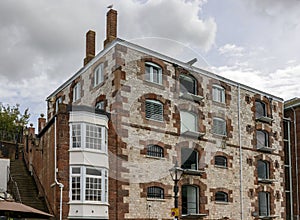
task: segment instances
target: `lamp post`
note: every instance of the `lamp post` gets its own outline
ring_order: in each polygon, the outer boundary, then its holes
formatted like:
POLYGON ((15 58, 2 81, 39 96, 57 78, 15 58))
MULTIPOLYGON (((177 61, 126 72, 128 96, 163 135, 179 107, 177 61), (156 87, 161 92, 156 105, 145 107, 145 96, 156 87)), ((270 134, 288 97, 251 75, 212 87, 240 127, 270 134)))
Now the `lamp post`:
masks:
POLYGON ((175 219, 178 219, 179 212, 178 207, 178 193, 179 189, 178 187, 178 183, 182 175, 184 170, 178 166, 178 163, 176 159, 175 166, 168 171, 170 172, 173 182, 174 180, 174 204, 175 212, 174 210, 175 217, 174 215, 175 219))

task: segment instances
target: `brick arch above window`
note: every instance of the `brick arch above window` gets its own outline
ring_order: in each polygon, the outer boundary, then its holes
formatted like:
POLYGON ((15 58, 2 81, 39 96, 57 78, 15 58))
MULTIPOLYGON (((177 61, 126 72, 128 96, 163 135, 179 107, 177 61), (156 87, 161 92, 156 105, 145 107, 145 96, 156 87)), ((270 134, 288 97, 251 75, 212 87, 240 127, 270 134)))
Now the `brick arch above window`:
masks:
POLYGON ((171 110, 171 101, 164 98, 163 96, 152 93, 147 93, 149 94, 144 94, 143 96, 139 97, 138 102, 141 104, 140 111, 145 124, 150 124, 157 125, 165 127, 166 126, 165 123, 168 122, 166 123, 170 122, 171 110), (146 103, 147 99, 148 101, 152 101, 163 104, 162 105, 162 120, 161 122, 157 121, 152 121, 147 119, 146 116, 146 103))
MULTIPOLYGON (((172 195, 168 193, 172 191, 172 186, 170 185, 166 185, 160 182, 151 182, 147 183, 140 183, 139 186, 141 190, 140 195, 141 198, 148 198, 148 189, 151 187, 156 187, 162 189, 164 193, 164 198, 171 198, 172 196, 172 195)), ((162 198, 158 198, 156 199, 160 199, 162 198)))

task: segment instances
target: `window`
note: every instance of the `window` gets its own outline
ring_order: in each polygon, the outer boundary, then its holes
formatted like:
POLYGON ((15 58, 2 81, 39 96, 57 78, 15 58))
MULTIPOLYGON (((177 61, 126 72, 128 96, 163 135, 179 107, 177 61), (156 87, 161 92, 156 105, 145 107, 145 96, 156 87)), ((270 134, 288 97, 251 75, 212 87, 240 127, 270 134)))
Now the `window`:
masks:
POLYGON ((265 116, 267 115, 266 112, 266 104, 260 101, 256 101, 255 104, 255 114, 256 118, 260 118, 265 116))
POLYGON ((260 160, 258 160, 257 169, 258 174, 258 178, 263 180, 265 179, 269 179, 269 162, 260 160))
POLYGON ((164 157, 164 153, 163 148, 157 145, 149 145, 147 148, 147 154, 148 156, 157 157, 164 157))
POLYGON ((105 102, 104 101, 100 101, 96 103, 95 108, 99 110, 104 110, 105 106, 105 102))
POLYGON ((153 100, 146 100, 145 104, 146 118, 148 119, 160 121, 163 121, 163 106, 161 102, 153 100))
POLYGON ((145 78, 147 81, 159 84, 162 84, 162 71, 161 67, 155 64, 147 62, 145 65, 146 74, 145 78))
POLYGON ((81 166, 76 167, 71 167, 71 172, 70 179, 71 177, 70 186, 71 201, 79 201, 83 202, 85 201, 89 201, 108 202, 108 172, 106 169, 100 168, 81 166))
POLYGON ((96 67, 94 71, 94 87, 98 85, 102 82, 104 81, 103 67, 103 63, 102 63, 96 67))
POLYGON ((259 130, 256 131, 257 144, 257 148, 269 147, 268 141, 269 137, 267 132, 259 130))
POLYGON ((228 202, 228 194, 224 192, 220 191, 219 191, 215 193, 215 201, 222 202, 228 202))
POLYGON ((215 164, 216 166, 227 167, 227 158, 223 156, 215 156, 215 164))
POLYGON ((181 125, 180 130, 181 128, 181 133, 183 133, 187 131, 192 131, 197 132, 198 130, 198 122, 197 115, 189 112, 183 111, 180 112, 181 125))
POLYGON ((105 127, 97 125, 85 123, 73 123, 70 125, 71 131, 71 142, 70 146, 73 148, 90 149, 102 151, 106 152, 107 150, 107 132, 105 127))
POLYGON ((150 198, 164 199, 164 189, 163 189, 159 187, 151 186, 153 187, 148 187, 147 190, 147 197, 150 198))
POLYGON ((186 185, 182 186, 182 214, 198 214, 198 195, 199 191, 198 187, 190 185, 186 185))
POLYGON ((213 101, 219 102, 221 103, 225 103, 225 89, 222 87, 217 85, 213 85, 212 91, 213 97, 213 101))
POLYGON ((181 168, 186 169, 198 170, 198 152, 192 149, 188 148, 182 148, 181 151, 181 168))
POLYGON ((216 134, 225 136, 226 134, 226 122, 225 120, 221 118, 215 118, 217 117, 213 118, 213 133, 216 134))
POLYGON ((74 102, 81 98, 81 85, 79 81, 73 88, 73 102, 74 102))
POLYGON ((62 97, 60 97, 56 99, 55 108, 57 113, 59 105, 60 104, 62 103, 62 97))
POLYGON ((259 204, 259 216, 269 216, 270 212, 270 194, 267 192, 259 192, 259 196, 258 200, 259 204))
POLYGON ((186 75, 181 74, 183 75, 180 75, 179 79, 180 83, 180 91, 181 93, 185 93, 187 92, 191 94, 197 95, 197 81, 195 80, 196 79, 190 76, 186 75))

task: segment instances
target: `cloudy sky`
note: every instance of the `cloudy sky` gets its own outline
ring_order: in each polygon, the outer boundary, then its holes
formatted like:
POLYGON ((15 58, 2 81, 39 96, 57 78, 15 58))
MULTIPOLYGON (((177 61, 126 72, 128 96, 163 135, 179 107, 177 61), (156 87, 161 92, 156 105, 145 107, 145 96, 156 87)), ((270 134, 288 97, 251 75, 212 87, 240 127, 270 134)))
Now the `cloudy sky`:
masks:
POLYGON ((0 103, 13 105, 19 103, 23 109, 29 107, 33 122, 40 113, 46 113, 46 105, 45 98, 82 66, 85 53, 85 33, 90 29, 95 30, 97 34, 97 51, 101 51, 105 33, 105 19, 108 5, 113 4, 118 13, 118 36, 128 41, 143 45, 184 61, 188 61, 195 57, 198 59, 197 66, 212 71, 217 74, 281 97, 286 100, 300 95, 299 83, 300 79, 300 45, 299 41, 300 33, 300 0, 148 0, 10 0, 0 0, 0 103))

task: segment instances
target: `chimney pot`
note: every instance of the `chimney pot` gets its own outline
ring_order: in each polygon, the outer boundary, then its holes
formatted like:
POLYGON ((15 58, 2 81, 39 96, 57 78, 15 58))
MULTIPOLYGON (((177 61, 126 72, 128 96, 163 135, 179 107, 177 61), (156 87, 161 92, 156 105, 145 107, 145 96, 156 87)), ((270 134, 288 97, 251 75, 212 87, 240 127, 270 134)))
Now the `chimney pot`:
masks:
POLYGON ((85 65, 91 60, 95 57, 95 39, 96 33, 94 31, 90 30, 86 33, 86 56, 84 60, 84 65, 85 65))

